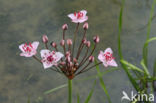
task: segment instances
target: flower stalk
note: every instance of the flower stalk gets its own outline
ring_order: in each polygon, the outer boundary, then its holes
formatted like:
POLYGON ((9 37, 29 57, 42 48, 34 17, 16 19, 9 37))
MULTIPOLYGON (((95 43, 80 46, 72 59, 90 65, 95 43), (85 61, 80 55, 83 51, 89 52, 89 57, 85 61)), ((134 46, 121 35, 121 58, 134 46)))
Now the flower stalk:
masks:
POLYGON ((72 103, 72 80, 68 79, 68 103, 72 103))

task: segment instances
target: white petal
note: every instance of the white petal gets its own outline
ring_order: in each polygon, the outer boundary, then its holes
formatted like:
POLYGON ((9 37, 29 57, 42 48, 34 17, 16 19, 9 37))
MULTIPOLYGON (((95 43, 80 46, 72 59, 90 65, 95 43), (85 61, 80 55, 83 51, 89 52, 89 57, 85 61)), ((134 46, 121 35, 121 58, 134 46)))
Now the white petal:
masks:
POLYGON ((50 50, 46 49, 44 49, 40 51, 40 53, 42 58, 46 56, 46 55, 50 53, 50 50))
POLYGON ((21 44, 20 46, 19 44, 19 49, 23 52, 25 52, 22 47, 26 44, 21 44))
POLYGON ((109 67, 108 66, 107 62, 103 62, 103 64, 105 67, 109 67))
POLYGON ((30 53, 32 54, 26 53, 22 52, 24 53, 20 53, 20 56, 29 57, 31 57, 35 54, 30 53))
POLYGON ((77 20, 79 21, 77 22, 82 23, 88 20, 88 16, 86 16, 80 19, 77 20))
POLYGON ((107 48, 104 52, 104 53, 108 52, 112 54, 113 52, 111 48, 107 48))
POLYGON ((73 20, 73 19, 77 19, 76 18, 73 13, 69 14, 68 13, 68 17, 73 20))
POLYGON ((53 66, 53 64, 49 63, 49 64, 45 62, 43 62, 43 66, 45 70, 46 69, 49 68, 53 66))
POLYGON ((88 11, 84 10, 79 11, 82 12, 84 16, 88 13, 86 12, 88 11))
POLYGON ((101 50, 98 56, 98 58, 101 62, 105 62, 102 60, 104 60, 103 53, 101 50))
POLYGON ((110 66, 118 67, 116 66, 118 66, 115 60, 114 59, 108 62, 109 67, 110 66))
POLYGON ((56 62, 60 60, 64 55, 60 52, 56 52, 56 62))
POLYGON ((38 41, 34 41, 32 44, 33 48, 36 49, 38 48, 39 42, 38 41))

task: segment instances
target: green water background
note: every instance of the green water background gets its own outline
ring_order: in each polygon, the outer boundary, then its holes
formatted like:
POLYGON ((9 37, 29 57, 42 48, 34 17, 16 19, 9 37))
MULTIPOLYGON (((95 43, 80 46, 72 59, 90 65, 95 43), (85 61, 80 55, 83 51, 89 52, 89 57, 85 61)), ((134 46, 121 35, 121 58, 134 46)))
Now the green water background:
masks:
MULTIPOLYGON (((110 47, 113 49, 116 60, 119 64, 117 49, 118 19, 121 1, 119 0, 52 0, 0 0, 0 68, 0 103, 26 103, 29 96, 32 102, 33 103, 67 103, 67 88, 59 89, 61 90, 55 92, 48 95, 43 94, 45 91, 63 84, 67 83, 67 79, 63 76, 50 70, 44 70, 42 65, 36 61, 31 58, 25 58, 19 56, 20 51, 18 45, 24 42, 39 40, 41 41, 41 37, 43 34, 47 34, 50 40, 59 43, 62 36, 62 32, 61 28, 62 24, 67 23, 69 26, 69 30, 66 34, 70 37, 72 37, 74 29, 76 25, 70 22, 70 20, 67 16, 69 13, 80 10, 85 9, 88 11, 89 21, 89 29, 87 33, 87 37, 91 40, 94 35, 98 34, 101 40, 96 51, 96 55, 98 54, 99 50, 103 50, 108 47, 110 47)), ((152 0, 126 0, 123 18, 122 44, 124 56, 128 61, 139 66, 140 61, 142 57, 142 49, 146 36, 146 27, 144 27, 147 23, 149 16, 150 9, 152 0)), ((123 70, 119 70, 108 74, 103 77, 105 83, 107 87, 109 93, 111 97, 112 103, 121 103, 122 92, 123 90, 128 92, 129 94, 131 90, 134 90, 127 78, 123 70)), ((74 99, 73 103, 76 103, 76 93, 80 93, 81 102, 83 102, 87 96, 94 80, 89 80, 87 81, 73 84, 73 91, 74 99)), ((106 97, 98 82, 97 83, 96 88, 90 103, 107 103, 106 97)), ((155 57, 156 49, 155 47, 156 43, 149 44, 149 68, 151 72, 153 64, 155 57)), ((94 69, 77 77, 73 80, 78 80, 88 76, 95 75, 97 71, 94 69)), ((156 24, 156 20, 153 19, 151 31, 151 37, 156 36, 155 31, 156 24)), ((41 43, 40 43, 38 51, 45 46, 41 43)), ((101 65, 101 71, 107 70, 101 65)), ((82 35, 82 29, 79 33, 79 35, 82 35)), ((41 56, 38 54, 39 58, 41 56)))

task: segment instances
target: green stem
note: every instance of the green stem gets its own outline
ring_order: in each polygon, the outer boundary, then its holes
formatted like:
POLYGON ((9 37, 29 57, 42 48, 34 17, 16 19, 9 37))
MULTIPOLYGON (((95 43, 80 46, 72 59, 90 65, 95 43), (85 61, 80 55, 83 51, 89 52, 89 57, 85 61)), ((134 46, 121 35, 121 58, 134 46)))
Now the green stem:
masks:
POLYGON ((68 78, 68 103, 72 103, 72 80, 69 80, 68 78))

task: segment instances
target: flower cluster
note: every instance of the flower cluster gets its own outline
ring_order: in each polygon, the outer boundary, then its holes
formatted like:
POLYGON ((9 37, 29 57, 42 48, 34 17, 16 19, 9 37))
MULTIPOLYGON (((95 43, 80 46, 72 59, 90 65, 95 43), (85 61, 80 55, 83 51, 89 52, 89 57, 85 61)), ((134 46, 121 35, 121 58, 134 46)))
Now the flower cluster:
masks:
POLYGON ((117 66, 117 63, 115 62, 111 48, 107 48, 104 52, 102 51, 99 52, 98 58, 100 62, 91 66, 90 65, 95 62, 94 61, 95 57, 93 55, 94 52, 96 47, 100 40, 99 36, 97 34, 94 38, 93 36, 93 47, 91 50, 91 43, 86 37, 86 31, 87 31, 89 26, 87 22, 86 21, 88 20, 88 16, 86 16, 87 12, 86 10, 81 10, 81 11, 69 14, 68 16, 72 21, 73 22, 77 24, 76 29, 74 33, 73 39, 67 38, 68 39, 65 38, 66 34, 66 30, 68 30, 68 25, 66 24, 65 23, 62 27, 63 32, 62 39, 60 42, 60 45, 63 49, 63 53, 59 51, 57 47, 59 45, 55 42, 50 42, 51 48, 55 49, 53 51, 49 50, 48 43, 49 41, 47 35, 44 34, 42 38, 42 40, 45 45, 45 49, 40 50, 41 58, 40 60, 37 56, 36 58, 37 50, 37 48, 39 44, 39 42, 37 41, 27 44, 27 43, 19 45, 19 49, 23 52, 19 55, 22 56, 29 57, 33 57, 41 63, 43 64, 44 69, 50 68, 50 69, 63 74, 69 79, 73 79, 76 76, 93 68, 97 65, 102 64, 106 67, 111 66, 117 66), (78 47, 75 47, 75 44, 79 27, 80 23, 84 23, 83 25, 84 33, 78 47), (82 50, 86 51, 82 53, 82 51, 82 50), (82 54, 84 55, 82 57, 81 53, 82 54), (76 48, 76 52, 74 51, 76 48))

